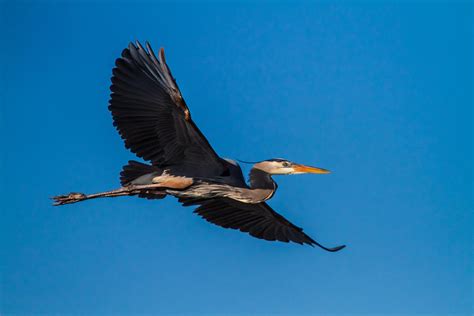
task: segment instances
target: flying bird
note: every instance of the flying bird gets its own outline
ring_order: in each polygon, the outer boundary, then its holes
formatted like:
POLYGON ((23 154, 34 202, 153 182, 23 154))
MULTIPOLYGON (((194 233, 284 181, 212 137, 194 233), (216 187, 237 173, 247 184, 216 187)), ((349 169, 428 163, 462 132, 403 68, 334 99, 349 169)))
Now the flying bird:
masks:
POLYGON ((196 206, 195 212, 207 221, 225 228, 237 229, 254 237, 270 241, 292 242, 300 244, 316 245, 327 251, 334 252, 343 249, 344 245, 331 248, 323 246, 303 232, 302 228, 298 227, 276 212, 266 203, 274 194, 278 187, 272 176, 277 175, 288 175, 308 173, 319 174, 328 174, 329 170, 300 164, 284 159, 269 159, 255 163, 250 171, 247 185, 239 164, 232 160, 221 158, 214 150, 192 119, 190 111, 165 60, 164 49, 160 48, 158 59, 148 42, 146 49, 138 42, 130 43, 117 60, 113 71, 109 109, 113 118, 113 123, 128 149, 149 163, 130 161, 123 168, 120 174, 121 187, 115 190, 92 194, 72 193, 53 197, 56 206, 102 197, 135 196, 150 199, 162 199, 168 195, 176 197, 183 206, 196 206))

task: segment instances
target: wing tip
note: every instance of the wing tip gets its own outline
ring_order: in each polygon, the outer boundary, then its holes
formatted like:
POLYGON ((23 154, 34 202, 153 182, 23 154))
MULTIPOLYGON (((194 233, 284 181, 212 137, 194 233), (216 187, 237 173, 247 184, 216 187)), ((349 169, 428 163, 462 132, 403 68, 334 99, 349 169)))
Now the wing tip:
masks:
POLYGON ((313 247, 316 246, 317 246, 329 252, 337 252, 341 250, 347 246, 345 245, 341 245, 334 247, 326 247, 322 245, 307 235, 305 233, 305 235, 307 239, 304 243, 309 245, 313 247))
POLYGON ((313 248, 315 245, 329 252, 337 252, 345 248, 347 246, 345 245, 341 245, 334 247, 329 248, 322 245, 316 242, 309 243, 313 248))
MULTIPOLYGON (((146 51, 143 46, 139 40, 134 40, 136 41, 130 41, 128 45, 128 50, 142 50, 146 51)), ((149 42, 147 41, 145 41, 145 47, 150 47, 149 42)))
POLYGON ((160 62, 163 62, 161 63, 166 64, 166 60, 165 56, 164 47, 160 47, 159 52, 159 56, 160 62))
POLYGON ((332 252, 336 252, 341 250, 345 248, 347 246, 345 245, 341 245, 331 248, 329 248, 329 251, 332 252))

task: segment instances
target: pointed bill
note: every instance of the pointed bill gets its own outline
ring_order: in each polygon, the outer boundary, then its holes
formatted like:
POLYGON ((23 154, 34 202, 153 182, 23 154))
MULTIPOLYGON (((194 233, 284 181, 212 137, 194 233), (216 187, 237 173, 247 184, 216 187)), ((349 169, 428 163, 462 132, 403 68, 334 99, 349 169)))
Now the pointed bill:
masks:
POLYGON ((296 173, 305 173, 322 174, 326 174, 330 173, 330 171, 322 168, 315 167, 298 164, 294 164, 296 165, 293 165, 293 168, 296 173))

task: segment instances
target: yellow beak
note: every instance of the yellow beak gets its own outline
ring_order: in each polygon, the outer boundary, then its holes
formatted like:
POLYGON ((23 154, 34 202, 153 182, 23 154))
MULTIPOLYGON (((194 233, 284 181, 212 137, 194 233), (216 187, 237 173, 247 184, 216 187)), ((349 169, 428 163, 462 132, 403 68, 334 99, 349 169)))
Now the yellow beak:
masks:
POLYGON ((326 174, 330 173, 330 171, 325 169, 314 167, 297 164, 294 164, 293 167, 294 171, 300 173, 305 173, 322 174, 326 174))

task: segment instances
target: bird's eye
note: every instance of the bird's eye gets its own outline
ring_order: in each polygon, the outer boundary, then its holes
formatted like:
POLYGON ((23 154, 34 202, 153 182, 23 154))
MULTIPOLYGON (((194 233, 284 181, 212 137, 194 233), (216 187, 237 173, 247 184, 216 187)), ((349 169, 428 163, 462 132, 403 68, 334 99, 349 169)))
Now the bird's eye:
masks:
POLYGON ((287 162, 283 162, 282 165, 284 167, 289 167, 290 165, 291 164, 287 162))

